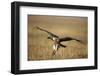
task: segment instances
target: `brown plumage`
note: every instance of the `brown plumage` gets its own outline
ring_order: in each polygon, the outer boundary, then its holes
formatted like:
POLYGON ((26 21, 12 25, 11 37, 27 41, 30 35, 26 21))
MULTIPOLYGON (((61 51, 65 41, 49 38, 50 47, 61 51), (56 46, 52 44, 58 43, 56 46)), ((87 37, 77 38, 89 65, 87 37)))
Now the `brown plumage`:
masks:
POLYGON ((51 55, 55 55, 57 51, 60 47, 64 47, 65 49, 66 46, 62 44, 61 43, 61 42, 68 41, 75 40, 82 43, 80 40, 70 37, 68 37, 58 38, 60 37, 46 30, 39 27, 35 27, 38 29, 47 33, 48 33, 48 37, 47 38, 52 40, 54 42, 53 45, 53 54, 51 55))

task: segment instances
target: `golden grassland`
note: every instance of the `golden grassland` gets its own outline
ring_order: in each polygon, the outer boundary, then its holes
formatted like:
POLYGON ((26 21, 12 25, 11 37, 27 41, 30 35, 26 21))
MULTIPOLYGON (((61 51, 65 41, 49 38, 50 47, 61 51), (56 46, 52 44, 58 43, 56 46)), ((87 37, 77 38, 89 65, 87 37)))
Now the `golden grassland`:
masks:
POLYGON ((47 16, 34 16, 30 15, 29 17, 28 15, 28 59, 29 61, 34 60, 44 60, 61 59, 72 59, 87 58, 88 56, 88 51, 87 44, 88 46, 87 39, 87 18, 85 17, 63 17, 47 16), (53 43, 52 41, 47 39, 48 34, 44 32, 37 29, 36 30, 36 26, 43 28, 61 37, 64 36, 62 37, 68 36, 76 38, 80 40, 82 40, 83 43, 78 42, 74 40, 65 42, 61 42, 68 47, 64 48, 60 47, 55 56, 52 55, 53 49, 52 50, 53 46, 52 48, 53 43))

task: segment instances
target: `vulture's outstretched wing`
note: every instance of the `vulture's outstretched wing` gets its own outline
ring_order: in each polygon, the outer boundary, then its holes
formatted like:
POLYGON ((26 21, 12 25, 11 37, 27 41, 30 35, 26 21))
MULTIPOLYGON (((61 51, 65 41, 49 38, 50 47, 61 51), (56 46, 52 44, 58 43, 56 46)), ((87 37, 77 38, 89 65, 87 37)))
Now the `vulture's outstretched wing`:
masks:
POLYGON ((60 42, 66 41, 75 40, 82 43, 80 40, 74 38, 68 37, 63 37, 65 38, 60 38, 60 42))
POLYGON ((36 28, 49 34, 50 37, 57 37, 58 39, 58 36, 46 30, 39 27, 36 27, 36 28))

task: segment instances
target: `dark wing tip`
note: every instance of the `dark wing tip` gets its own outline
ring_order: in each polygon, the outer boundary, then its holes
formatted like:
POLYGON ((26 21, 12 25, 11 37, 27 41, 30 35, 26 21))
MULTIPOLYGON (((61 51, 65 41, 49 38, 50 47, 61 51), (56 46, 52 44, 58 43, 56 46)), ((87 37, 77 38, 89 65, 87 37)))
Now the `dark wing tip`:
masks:
POLYGON ((76 41, 81 43, 83 44, 85 43, 81 40, 75 39, 76 41))
POLYGON ((44 31, 45 30, 39 27, 37 25, 36 28, 37 29, 44 31))

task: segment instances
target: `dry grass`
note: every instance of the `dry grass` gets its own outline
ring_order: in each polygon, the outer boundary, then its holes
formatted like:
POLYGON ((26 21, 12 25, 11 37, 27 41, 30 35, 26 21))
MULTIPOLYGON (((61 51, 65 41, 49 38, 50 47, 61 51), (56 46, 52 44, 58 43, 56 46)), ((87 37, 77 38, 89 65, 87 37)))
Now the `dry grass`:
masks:
POLYGON ((44 16, 28 16, 28 60, 43 60, 60 59, 67 59, 86 58, 88 57, 87 38, 87 18, 85 17, 86 18, 70 17, 60 17, 44 16), (58 50, 56 55, 54 56, 52 56, 53 49, 52 48, 52 41, 47 39, 48 34, 39 30, 36 29, 35 26, 38 26, 43 28, 59 36, 69 36, 79 39, 83 41, 83 44, 78 42, 74 40, 66 42, 61 43, 67 46, 66 48, 59 48, 59 50, 58 50))

